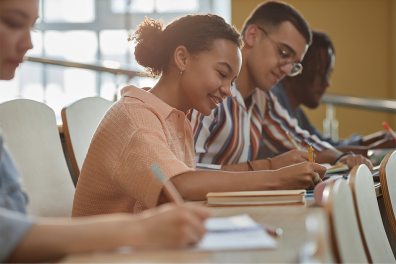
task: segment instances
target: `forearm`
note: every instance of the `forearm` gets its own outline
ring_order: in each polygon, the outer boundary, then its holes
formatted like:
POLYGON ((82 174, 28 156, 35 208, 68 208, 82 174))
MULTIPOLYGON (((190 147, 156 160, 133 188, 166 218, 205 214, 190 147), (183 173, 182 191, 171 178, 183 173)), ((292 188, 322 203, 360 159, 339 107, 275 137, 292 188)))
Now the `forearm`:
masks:
POLYGON ((326 149, 316 154, 316 158, 315 162, 318 163, 322 163, 320 164, 326 163, 335 164, 336 159, 343 153, 336 149, 326 149))
POLYGON ((242 172, 238 173, 234 172, 212 171, 206 170, 202 170, 198 171, 194 171, 182 174, 171 179, 171 181, 184 199, 192 201, 197 200, 206 200, 206 194, 210 192, 221 192, 244 191, 271 190, 279 188, 276 177, 274 177, 272 171, 264 171, 242 172))
POLYGON ((364 146, 355 146, 349 145, 347 146, 341 147, 337 147, 337 150, 341 151, 343 153, 351 151, 355 154, 359 154, 365 157, 367 157, 367 154, 368 148, 364 146))
MULTIPOLYGON (((221 170, 226 171, 241 172, 245 171, 245 172, 250 170, 249 166, 248 166, 247 162, 243 162, 243 163, 228 165, 223 165, 221 168, 221 170)), ((269 160, 254 160, 256 161, 251 161, 252 166, 254 170, 254 171, 263 170, 271 170, 270 164, 269 160)))
MULTIPOLYGON (((68 219, 54 219, 42 221, 33 226, 19 246, 18 246, 9 259, 10 262, 39 262, 51 260, 59 258, 71 253, 75 253, 112 248, 124 245, 133 245, 137 243, 138 236, 131 236, 127 239, 125 235, 127 229, 134 228, 130 221, 133 216, 114 215, 95 217, 77 218, 72 220, 68 219)), ((135 228, 137 233, 140 231, 135 228)))

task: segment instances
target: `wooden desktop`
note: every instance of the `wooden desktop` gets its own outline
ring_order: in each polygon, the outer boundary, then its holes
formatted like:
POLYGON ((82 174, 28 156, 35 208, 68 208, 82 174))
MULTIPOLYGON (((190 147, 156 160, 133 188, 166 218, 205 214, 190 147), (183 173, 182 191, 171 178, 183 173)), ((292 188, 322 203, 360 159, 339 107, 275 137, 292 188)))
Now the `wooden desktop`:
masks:
MULTIPOLYGON (((312 197, 307 197, 305 205, 281 206, 260 206, 238 207, 213 207, 213 217, 224 217, 248 213, 256 222, 282 228, 284 234, 277 238, 278 244, 278 249, 246 250, 220 251, 208 252, 199 252, 188 250, 136 250, 132 252, 128 249, 121 249, 118 251, 99 252, 71 255, 66 257, 59 262, 64 263, 120 263, 124 262, 137 263, 141 262, 162 263, 273 263, 277 262, 288 263, 295 263, 299 261, 299 254, 302 247, 313 239, 306 229, 306 219, 309 214, 314 213, 324 213, 323 208, 318 206, 312 197)), ((382 196, 380 189, 380 184, 376 184, 375 186, 378 197, 382 196)), ((330 253, 331 249, 329 246, 323 249, 330 253)))

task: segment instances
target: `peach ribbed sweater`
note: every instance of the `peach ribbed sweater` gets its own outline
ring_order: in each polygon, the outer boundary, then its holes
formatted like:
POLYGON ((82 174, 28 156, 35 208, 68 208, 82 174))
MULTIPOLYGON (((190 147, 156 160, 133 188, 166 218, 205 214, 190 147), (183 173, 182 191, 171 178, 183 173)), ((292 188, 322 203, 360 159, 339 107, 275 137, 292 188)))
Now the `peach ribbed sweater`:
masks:
POLYGON ((137 213, 148 208, 156 207, 163 187, 149 167, 154 163, 158 164, 167 178, 171 178, 195 168, 193 137, 191 126, 184 113, 170 106, 144 89, 140 89, 133 86, 124 87, 121 93, 122 98, 109 109, 103 118, 94 135, 81 171, 75 194, 72 215, 73 217, 122 212, 130 212, 137 213))

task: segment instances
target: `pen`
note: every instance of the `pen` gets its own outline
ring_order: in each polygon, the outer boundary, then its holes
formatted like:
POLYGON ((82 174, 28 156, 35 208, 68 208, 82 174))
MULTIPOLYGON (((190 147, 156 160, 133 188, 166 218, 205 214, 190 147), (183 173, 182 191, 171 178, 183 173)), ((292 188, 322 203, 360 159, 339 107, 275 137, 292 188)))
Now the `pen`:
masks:
POLYGON ((295 149, 300 150, 301 150, 300 146, 298 145, 295 139, 291 133, 287 131, 286 134, 289 139, 295 148, 295 149))
POLYGON ((177 205, 180 205, 184 203, 184 202, 181 196, 178 192, 177 190, 170 180, 167 179, 163 174, 160 168, 157 164, 152 164, 151 168, 154 173, 159 181, 163 183, 164 185, 165 190, 167 191, 170 197, 167 197, 173 202, 177 205))
POLYGON ((394 131, 390 128, 386 122, 383 122, 382 124, 384 127, 392 137, 396 140, 396 135, 394 131))
POLYGON ((309 144, 308 150, 309 162, 314 162, 313 149, 313 148, 311 144, 309 144))
POLYGON ((269 234, 276 237, 277 236, 281 236, 283 234, 283 230, 280 228, 274 227, 266 224, 262 224, 262 226, 268 233, 269 234))

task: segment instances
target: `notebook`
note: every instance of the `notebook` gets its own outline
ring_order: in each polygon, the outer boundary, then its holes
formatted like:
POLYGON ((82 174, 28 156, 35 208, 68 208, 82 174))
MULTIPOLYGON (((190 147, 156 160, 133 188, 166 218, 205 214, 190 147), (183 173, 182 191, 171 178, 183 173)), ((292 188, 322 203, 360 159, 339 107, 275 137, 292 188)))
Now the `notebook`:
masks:
POLYGON ((306 190, 281 190, 279 191, 257 191, 235 192, 213 192, 207 194, 207 206, 243 206, 266 205, 292 205, 305 204, 306 190))
POLYGON ((249 215, 245 214, 230 217, 210 218, 205 221, 205 225, 207 232, 199 243, 192 248, 195 250, 204 251, 250 249, 273 248, 277 248, 277 241, 269 235, 263 227, 263 226, 254 221, 249 215))

